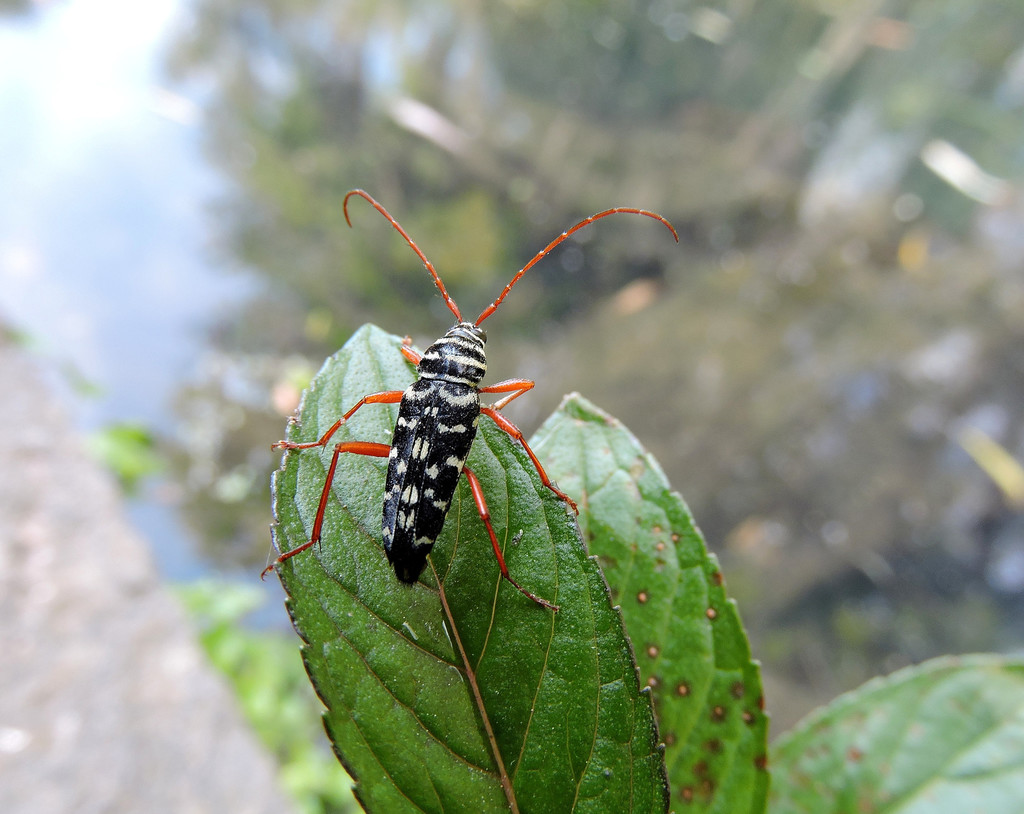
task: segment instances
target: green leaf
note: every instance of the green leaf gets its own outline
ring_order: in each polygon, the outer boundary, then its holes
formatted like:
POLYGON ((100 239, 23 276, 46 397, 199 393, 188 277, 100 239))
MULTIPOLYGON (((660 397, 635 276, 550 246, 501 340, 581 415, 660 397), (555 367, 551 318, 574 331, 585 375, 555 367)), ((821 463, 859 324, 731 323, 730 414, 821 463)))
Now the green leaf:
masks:
POLYGON ((751 659, 749 645, 734 602, 727 597, 718 563, 708 551, 681 496, 672 491, 658 463, 623 425, 575 393, 545 423, 531 442, 552 478, 580 504, 580 524, 591 553, 598 557, 637 653, 642 682, 652 688, 661 735, 667 745, 666 761, 674 806, 693 812, 764 812, 768 785, 765 763, 767 727, 759 668, 751 659))
MULTIPOLYGON (((326 513, 323 544, 278 566, 309 675, 327 709, 324 724, 340 758, 357 782, 356 793, 368 811, 664 812, 668 793, 649 694, 641 690, 620 615, 612 608, 601 572, 582 548, 578 528, 563 503, 542 485, 522 448, 484 418, 469 463, 483 484, 495 530, 511 573, 525 588, 560 605, 557 614, 539 607, 501 579, 486 533, 464 481, 460 484, 441 535, 420 582, 410 587, 398 582, 383 553, 380 532, 385 460, 342 454, 326 513)), ((320 371, 304 398, 300 422, 289 429, 290 441, 314 441, 343 411, 368 392, 402 389, 413 380, 414 370, 401 355, 399 339, 365 326, 320 371)), ((331 451, 289 451, 274 479, 275 543, 284 552, 308 540, 331 451)), ((398 407, 370 405, 357 412, 335 438, 389 443, 398 407)))
POLYGON ((971 812, 1006 814, 1021 812, 1024 802, 1024 660, 982 655, 937 659, 870 682, 809 716, 774 746, 771 812, 851 813, 956 814, 971 812))

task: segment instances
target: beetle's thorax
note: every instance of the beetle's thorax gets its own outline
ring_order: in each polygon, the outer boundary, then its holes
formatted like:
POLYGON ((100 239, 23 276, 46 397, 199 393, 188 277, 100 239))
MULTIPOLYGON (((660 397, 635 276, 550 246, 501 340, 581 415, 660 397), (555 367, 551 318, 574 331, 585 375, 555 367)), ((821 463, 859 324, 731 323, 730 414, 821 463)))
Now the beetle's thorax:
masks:
POLYGON ((486 372, 486 360, 485 353, 486 333, 474 324, 467 322, 460 322, 454 326, 424 352, 418 367, 419 378, 434 379, 460 383, 475 387, 480 383, 486 372))

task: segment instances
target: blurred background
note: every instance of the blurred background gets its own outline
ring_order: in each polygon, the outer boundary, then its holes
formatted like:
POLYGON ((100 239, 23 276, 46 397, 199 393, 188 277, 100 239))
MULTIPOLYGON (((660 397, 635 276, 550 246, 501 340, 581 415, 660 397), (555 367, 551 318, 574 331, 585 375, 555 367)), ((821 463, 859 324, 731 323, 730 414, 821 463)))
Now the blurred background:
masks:
MULTIPOLYGON (((427 345, 452 322, 417 258, 382 218, 357 199, 348 229, 340 210, 346 190, 362 186, 388 207, 431 259, 465 312, 474 317, 536 251, 576 220, 610 206, 639 206, 665 214, 681 232, 677 247, 656 223, 620 216, 588 228, 534 268, 488 324, 491 380, 522 376, 539 385, 507 411, 529 433, 573 389, 622 419, 661 462, 718 555, 766 674, 777 733, 810 707, 881 673, 943 653, 1021 650, 1024 629, 1024 4, 972 0, 532 1, 82 0, 78 2, 0 2, 0 315, 8 336, 34 350, 97 454, 118 473, 132 513, 167 581, 184 584, 208 577, 253 585, 268 556, 270 449, 313 371, 364 321, 427 345)), ((286 629, 276 589, 267 587, 254 624, 286 629)))

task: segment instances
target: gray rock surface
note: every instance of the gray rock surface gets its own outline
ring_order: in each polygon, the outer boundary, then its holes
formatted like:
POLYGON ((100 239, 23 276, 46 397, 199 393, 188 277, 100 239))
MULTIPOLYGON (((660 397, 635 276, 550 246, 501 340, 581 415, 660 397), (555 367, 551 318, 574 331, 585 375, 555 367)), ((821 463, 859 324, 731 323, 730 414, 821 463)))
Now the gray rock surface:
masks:
POLYGON ((4 814, 89 814, 93 812, 231 812, 288 812, 292 807, 277 787, 274 764, 244 724, 229 689, 206 663, 181 609, 159 582, 146 547, 125 519, 116 486, 87 455, 28 353, 0 341, 0 424, 6 439, 0 479, 0 811, 4 814))

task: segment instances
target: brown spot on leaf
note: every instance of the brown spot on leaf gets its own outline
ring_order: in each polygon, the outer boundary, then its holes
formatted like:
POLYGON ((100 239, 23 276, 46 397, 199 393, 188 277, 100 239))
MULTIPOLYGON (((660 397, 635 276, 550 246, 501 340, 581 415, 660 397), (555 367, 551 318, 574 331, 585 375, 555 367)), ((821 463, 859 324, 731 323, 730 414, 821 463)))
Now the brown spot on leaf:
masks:
POLYGON ((742 681, 737 681, 733 683, 731 689, 731 693, 734 698, 739 699, 743 698, 745 691, 745 686, 742 681))
POLYGON ((680 797, 684 803, 692 803, 694 795, 693 787, 687 786, 683 786, 680 790, 680 797))
POLYGON ((721 739, 713 738, 705 742, 704 749, 714 754, 718 754, 722 751, 723 745, 721 739))
POLYGON ((726 708, 720 705, 717 705, 712 708, 711 715, 712 722, 722 722, 726 716, 726 708))
POLYGON ((709 620, 713 621, 717 618, 718 612, 714 607, 709 607, 706 611, 706 615, 709 620))
POLYGON ((658 646, 654 644, 647 645, 646 651, 647 655, 651 658, 656 658, 659 654, 660 651, 658 646))
POLYGON ((640 591, 637 595, 637 601, 641 604, 645 604, 649 598, 648 594, 644 591, 640 591))
POLYGON ((680 682, 676 688, 676 694, 681 697, 689 696, 691 692, 691 688, 688 682, 680 682))
POLYGON ((754 761, 755 768, 759 771, 764 771, 767 767, 767 756, 762 754, 755 758, 754 761))

